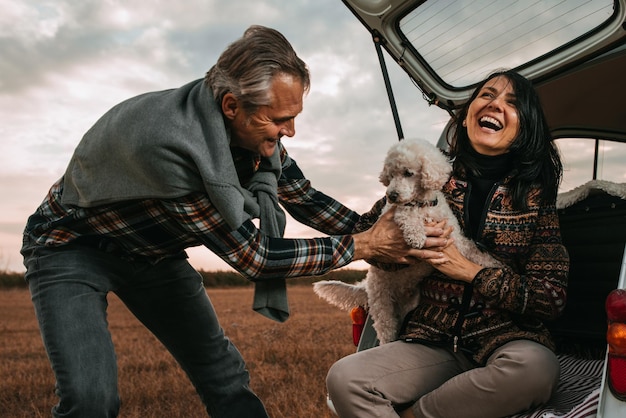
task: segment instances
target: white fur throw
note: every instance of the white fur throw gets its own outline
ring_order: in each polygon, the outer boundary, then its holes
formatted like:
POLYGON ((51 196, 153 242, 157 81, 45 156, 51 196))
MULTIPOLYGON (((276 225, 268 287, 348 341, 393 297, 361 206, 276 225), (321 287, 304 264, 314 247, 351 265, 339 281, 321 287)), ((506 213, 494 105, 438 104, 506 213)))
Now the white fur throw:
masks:
POLYGON ((598 190, 604 191, 610 195, 618 197, 622 199, 626 199, 626 183, 616 183, 604 180, 592 180, 571 190, 566 192, 560 193, 557 198, 557 209, 563 209, 569 207, 578 202, 584 199, 598 190))

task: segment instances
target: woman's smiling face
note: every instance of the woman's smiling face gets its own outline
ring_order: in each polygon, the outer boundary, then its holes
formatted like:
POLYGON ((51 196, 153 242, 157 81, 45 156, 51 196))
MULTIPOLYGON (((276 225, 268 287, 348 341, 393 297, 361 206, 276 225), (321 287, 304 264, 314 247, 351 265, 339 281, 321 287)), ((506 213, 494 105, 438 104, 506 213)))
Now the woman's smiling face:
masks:
POLYGON ((474 149, 482 155, 499 155, 507 152, 519 132, 519 121, 516 103, 516 95, 512 84, 506 76, 497 76, 485 83, 469 106, 466 118, 462 123, 467 129, 468 136, 474 149))

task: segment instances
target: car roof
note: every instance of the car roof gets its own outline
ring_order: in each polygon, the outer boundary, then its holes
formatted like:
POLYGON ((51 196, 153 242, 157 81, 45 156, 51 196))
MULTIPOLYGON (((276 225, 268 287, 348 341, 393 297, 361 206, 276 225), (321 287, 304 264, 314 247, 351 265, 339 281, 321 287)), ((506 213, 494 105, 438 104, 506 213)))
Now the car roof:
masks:
POLYGON ((626 0, 530 0, 524 1, 502 0, 342 0, 397 63, 406 71, 430 102, 452 113, 467 100, 477 83, 494 70, 505 68, 514 69, 533 81, 540 96, 554 137, 592 137, 626 142, 626 107, 623 99, 626 95, 626 0))

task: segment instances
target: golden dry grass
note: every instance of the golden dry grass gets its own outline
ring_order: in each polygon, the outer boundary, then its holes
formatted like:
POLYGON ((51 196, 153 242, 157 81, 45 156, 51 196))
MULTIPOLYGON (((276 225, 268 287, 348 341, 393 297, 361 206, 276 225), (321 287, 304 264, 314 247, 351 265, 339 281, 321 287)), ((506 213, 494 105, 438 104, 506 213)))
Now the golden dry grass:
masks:
MULTIPOLYGON (((290 286, 288 290, 292 312, 289 320, 283 324, 273 322, 252 311, 252 288, 207 289, 226 333, 244 355, 251 375, 251 386, 264 402, 271 417, 328 418, 334 417, 326 407, 324 381, 327 370, 336 359, 355 351, 351 338, 350 316, 319 299, 313 292, 311 286, 290 286)), ((208 416, 189 381, 163 346, 141 325, 115 296, 110 295, 109 322, 118 357, 120 392, 122 403, 121 418, 176 417, 194 418, 208 416)), ((54 394, 54 379, 43 348, 28 291, 24 289, 0 290, 0 415, 13 418, 50 416, 50 409, 56 401, 54 394)))

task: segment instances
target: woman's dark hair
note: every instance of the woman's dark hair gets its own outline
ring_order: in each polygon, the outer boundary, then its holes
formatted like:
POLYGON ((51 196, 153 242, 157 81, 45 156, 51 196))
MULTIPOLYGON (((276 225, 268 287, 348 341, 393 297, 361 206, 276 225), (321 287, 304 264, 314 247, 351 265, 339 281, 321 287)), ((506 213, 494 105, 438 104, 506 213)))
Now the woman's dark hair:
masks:
POLYGON ((475 158, 475 153, 471 151, 471 145, 467 130, 462 123, 467 116, 469 106, 486 83, 496 77, 503 76, 511 82, 516 98, 516 105, 519 121, 518 134, 511 144, 509 150, 512 162, 512 168, 509 174, 514 208, 526 210, 528 194, 532 188, 539 187, 541 203, 553 202, 556 197, 561 180, 563 169, 558 150, 552 140, 548 125, 538 96, 531 82, 520 74, 511 70, 501 70, 491 74, 477 86, 470 98, 459 111, 448 129, 448 137, 450 155, 454 160, 454 173, 463 177, 467 171, 479 175, 480 169, 475 158))

